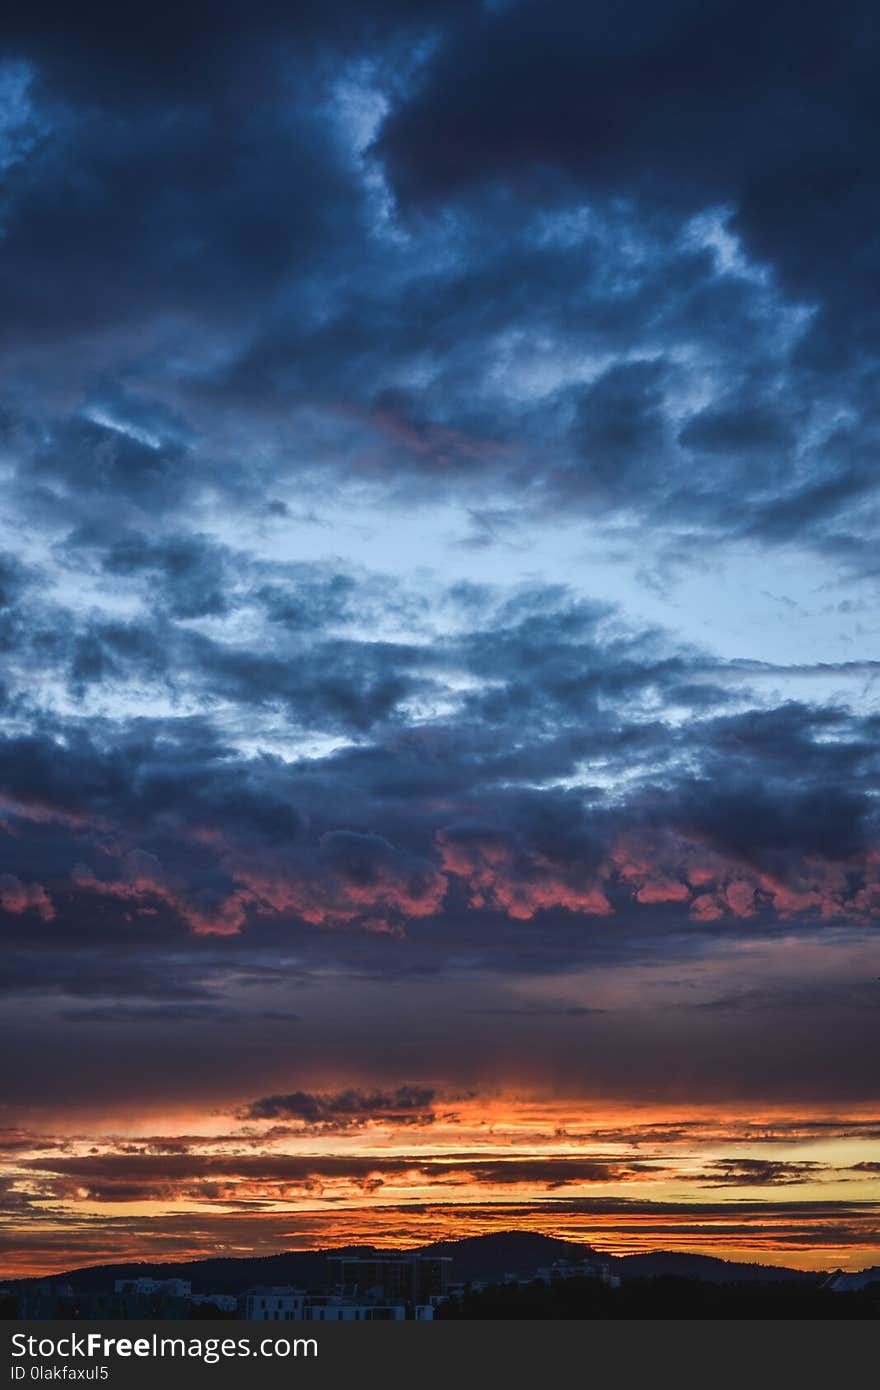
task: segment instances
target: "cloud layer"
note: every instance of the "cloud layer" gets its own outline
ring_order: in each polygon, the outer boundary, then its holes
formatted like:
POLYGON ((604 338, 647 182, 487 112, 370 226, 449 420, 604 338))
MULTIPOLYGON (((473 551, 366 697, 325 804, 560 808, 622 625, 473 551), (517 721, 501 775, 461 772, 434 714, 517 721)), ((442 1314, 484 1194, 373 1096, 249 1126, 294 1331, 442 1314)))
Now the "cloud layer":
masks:
MULTIPOLYGON (((219 1200, 246 1179, 314 1193, 332 1176, 340 1205, 365 1184, 401 1179, 415 1202, 427 1175, 471 1200, 518 1183, 524 1203, 558 1183, 641 1180, 633 1154, 473 1156, 463 1141, 423 1162, 406 1144, 515 1082, 531 1097, 829 1106, 874 1113, 880 865, 877 608, 876 87, 870 6, 630 4, 399 2, 250 6, 153 6, 147 18, 85 3, 75 19, 49 2, 7 5, 0 47, 0 472, 0 921, 5 959, 2 1039, 23 1057, 1 1100, 40 1135, 68 1113, 98 1150, 15 1172, 8 1200, 40 1219, 149 1192, 173 1207, 198 1175, 104 1158, 115 1116, 134 1093, 145 1133, 162 1105, 321 1136, 321 1172, 282 1152, 279 1170, 208 1167, 219 1200), (384 1123, 405 1136, 384 1161, 336 1150, 384 1123)), ((870 1181, 874 1169, 798 1152, 716 1154, 691 1187, 789 1187, 870 1181)))

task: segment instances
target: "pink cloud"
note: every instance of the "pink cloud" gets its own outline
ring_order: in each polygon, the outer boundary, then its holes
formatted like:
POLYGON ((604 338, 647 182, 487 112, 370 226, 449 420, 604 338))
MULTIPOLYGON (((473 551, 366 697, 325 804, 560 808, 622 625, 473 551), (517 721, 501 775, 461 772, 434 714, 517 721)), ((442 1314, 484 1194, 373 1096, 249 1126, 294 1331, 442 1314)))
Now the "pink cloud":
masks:
POLYGON ((0 874, 0 907, 7 913, 18 915, 34 911, 46 922, 53 920, 55 916, 55 910, 52 901, 43 886, 37 883, 23 883, 14 874, 0 874))
POLYGON ((492 836, 459 838, 447 832, 440 832, 437 837, 445 872, 463 881, 472 908, 495 908, 518 920, 529 920, 540 910, 562 907, 571 912, 603 916, 611 914, 612 908, 602 885, 596 878, 567 873, 543 854, 516 855, 513 847, 492 836))

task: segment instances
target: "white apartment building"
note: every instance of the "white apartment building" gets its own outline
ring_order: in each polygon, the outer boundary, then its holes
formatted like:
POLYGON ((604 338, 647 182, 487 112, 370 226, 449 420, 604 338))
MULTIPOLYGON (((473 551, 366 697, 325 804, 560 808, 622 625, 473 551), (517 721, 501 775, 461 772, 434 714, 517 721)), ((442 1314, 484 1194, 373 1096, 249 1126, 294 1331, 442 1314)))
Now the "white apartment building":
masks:
POLYGON ((246 1320, 277 1321, 302 1320, 305 1316, 304 1310, 308 1296, 305 1290, 289 1286, 257 1286, 246 1291, 242 1296, 242 1315, 246 1320))
POLYGON ((409 1305, 403 1300, 382 1300, 378 1298, 312 1294, 302 1289, 287 1287, 259 1286, 246 1291, 240 1302, 241 1317, 246 1320, 267 1321, 405 1321, 408 1315, 416 1320, 434 1320, 434 1307, 430 1304, 409 1305))
POLYGON ((177 1278, 159 1280, 149 1277, 140 1277, 131 1279, 117 1279, 114 1283, 114 1293, 141 1295, 154 1295, 159 1294, 171 1297, 189 1298, 191 1294, 191 1282, 177 1278))

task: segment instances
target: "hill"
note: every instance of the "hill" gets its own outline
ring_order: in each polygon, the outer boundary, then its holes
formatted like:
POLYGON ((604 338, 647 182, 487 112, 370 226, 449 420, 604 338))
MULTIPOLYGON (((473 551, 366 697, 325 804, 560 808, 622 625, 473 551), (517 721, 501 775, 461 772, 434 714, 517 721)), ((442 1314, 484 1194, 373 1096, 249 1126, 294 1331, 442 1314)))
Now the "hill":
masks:
POLYGON ((826 1277, 825 1273, 798 1270, 780 1266, 726 1261, 715 1257, 695 1255, 672 1251, 659 1251, 622 1257, 611 1261, 614 1272, 625 1278, 647 1279, 670 1276, 695 1279, 710 1283, 777 1282, 812 1284, 820 1282, 826 1277))
MULTIPOLYGON (((178 1277, 191 1281, 194 1293, 237 1293, 255 1284, 317 1286, 323 1281, 324 1262, 328 1254, 393 1254, 401 1252, 369 1246, 349 1246, 337 1250, 285 1252, 269 1256, 237 1258, 217 1258, 179 1262, 130 1262, 93 1266, 60 1272, 52 1278, 69 1282, 77 1292, 95 1292, 112 1288, 114 1280, 147 1276, 159 1279, 178 1277)), ((561 1259, 578 1260, 593 1258, 597 1252, 588 1245, 565 1241, 533 1232, 507 1231, 430 1244, 410 1253, 451 1257, 454 1280, 499 1279, 508 1274, 528 1278, 537 1268, 561 1259)), ((728 1262, 716 1258, 670 1251, 608 1258, 612 1271, 628 1279, 646 1279, 671 1275, 714 1283, 781 1281, 815 1283, 825 1276, 782 1267, 728 1262)), ((2 1280, 4 1286, 15 1289, 41 1282, 42 1278, 2 1280)))

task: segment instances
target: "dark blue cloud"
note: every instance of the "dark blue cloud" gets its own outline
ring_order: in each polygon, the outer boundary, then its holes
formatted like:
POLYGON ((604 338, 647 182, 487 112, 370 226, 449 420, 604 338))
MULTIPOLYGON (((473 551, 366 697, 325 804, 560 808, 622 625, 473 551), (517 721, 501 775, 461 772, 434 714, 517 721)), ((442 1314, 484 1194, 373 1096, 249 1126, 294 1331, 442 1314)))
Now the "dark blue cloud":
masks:
POLYGON ((867 12, 784 5, 757 19, 748 6, 629 8, 630 14, 526 3, 485 10, 475 5, 343 5, 318 18, 305 7, 259 6, 245 35, 223 5, 209 27, 160 10, 148 27, 82 16, 81 43, 50 14, 12 16, 5 45, 17 95, 9 111, 9 175, 4 214, 4 321, 16 326, 2 347, 22 510, 58 525, 74 511, 105 523, 115 507, 136 527, 157 511, 178 511, 213 493, 262 513, 281 479, 379 480, 389 502, 442 495, 450 479, 474 505, 500 493, 513 509, 637 513, 661 534, 692 527, 716 540, 735 533, 773 544, 794 538, 858 558, 871 519, 874 379, 870 315, 873 81, 862 40, 867 12), (540 374, 555 361, 559 385, 508 390, 505 375, 540 374), (743 254, 717 250, 738 235, 743 254))
MULTIPOLYGON (((404 4, 224 4, 124 14, 115 6, 7 5, 0 48, 0 457, 5 501, 0 562, 0 899, 15 998, 100 999, 77 1033, 141 999, 131 1036, 174 1016, 250 1028, 240 973, 340 970, 394 982, 454 973, 560 973, 594 960, 686 958, 718 934, 873 932, 880 906, 872 616, 877 572, 876 95, 869 6, 751 5, 404 4), (782 600, 792 627, 823 603, 820 651, 772 664, 737 593, 703 596, 698 580, 732 564, 782 600), (826 649, 845 616, 852 661, 826 649)), ((595 1009, 573 1003, 559 1016, 592 1019, 595 1009)))

